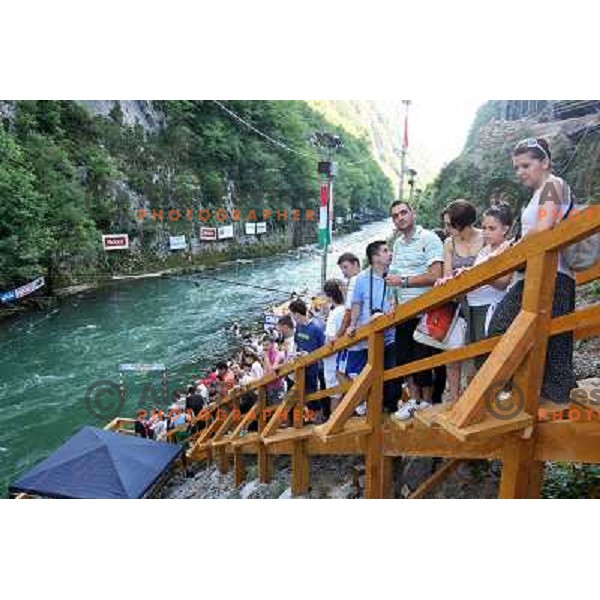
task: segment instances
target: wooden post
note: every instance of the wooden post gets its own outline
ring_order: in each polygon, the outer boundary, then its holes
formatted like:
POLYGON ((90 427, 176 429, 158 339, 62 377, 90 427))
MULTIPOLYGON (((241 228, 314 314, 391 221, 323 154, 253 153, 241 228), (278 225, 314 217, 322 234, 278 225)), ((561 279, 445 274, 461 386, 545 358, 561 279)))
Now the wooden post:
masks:
POLYGON ((395 469, 397 461, 397 457, 391 456, 383 456, 383 498, 392 499, 395 497, 395 469))
MULTIPOLYGON (((266 447, 263 441, 259 440, 258 451, 257 457, 259 481, 262 483, 269 483, 272 475, 272 456, 269 455, 266 447)), ((259 389, 258 416, 258 430, 259 434, 262 434, 267 422, 266 415, 266 389, 264 386, 259 389)))
POLYGON ((368 397, 367 423, 372 428, 367 440, 367 449, 365 459, 365 498, 385 498, 384 481, 383 439, 383 427, 382 423, 383 407, 384 361, 384 332, 371 333, 369 338, 368 363, 373 371, 373 378, 368 397))
MULTIPOLYGON (((308 491, 309 485, 309 469, 308 448, 306 440, 298 440, 293 442, 292 459, 292 495, 299 495, 304 494, 308 491)), ((296 402, 293 406, 293 422, 294 428, 302 428, 304 424, 304 407, 305 385, 305 368, 301 367, 295 370, 295 387, 297 391, 296 398, 296 402)))
POLYGON ((243 454, 240 448, 234 450, 234 483, 235 487, 239 487, 243 482, 245 478, 245 463, 243 454))
MULTIPOLYGON (((546 353, 551 321, 558 255, 553 251, 535 256, 528 261, 527 265, 521 310, 536 314, 534 342, 521 365, 517 370, 513 382, 517 395, 521 394, 524 402, 523 411, 531 415, 537 415, 546 358, 546 353)), ((518 436, 506 443, 503 453, 503 466, 499 494, 500 498, 527 498, 533 495, 539 497, 542 481, 542 464, 533 460, 536 436, 537 419, 533 420, 533 431, 526 440, 518 436)))
POLYGON ((217 450, 217 459, 219 471, 223 474, 226 474, 229 470, 229 457, 227 453, 226 447, 220 446, 217 450))

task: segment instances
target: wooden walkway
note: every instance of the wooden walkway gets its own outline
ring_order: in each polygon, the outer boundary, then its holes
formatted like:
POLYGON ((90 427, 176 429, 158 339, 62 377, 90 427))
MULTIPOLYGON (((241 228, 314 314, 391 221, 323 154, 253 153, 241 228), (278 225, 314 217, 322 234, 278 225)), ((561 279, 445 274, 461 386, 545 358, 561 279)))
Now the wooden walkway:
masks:
MULTIPOLYGON (((571 314, 556 318, 551 317, 558 249, 600 231, 600 206, 595 206, 551 230, 529 237, 504 253, 472 269, 460 277, 398 307, 395 314, 382 317, 357 331, 353 338, 346 337, 282 367, 249 386, 233 391, 212 408, 212 419, 194 440, 188 453, 189 460, 215 459, 223 473, 233 466, 236 486, 245 479, 245 456, 257 454, 259 481, 268 482, 272 475, 272 457, 281 453, 292 457, 292 494, 306 494, 310 484, 310 456, 360 454, 365 456, 365 496, 369 498, 391 497, 394 458, 400 456, 446 457, 447 462, 412 495, 419 498, 453 470, 460 459, 499 459, 503 465, 499 493, 501 498, 534 498, 540 496, 544 460, 600 463, 600 398, 592 397, 593 388, 572 393, 571 405, 558 405, 539 399, 548 339, 555 334, 572 331, 576 341, 600 335, 600 302, 580 308, 571 314), (523 266, 527 268, 521 311, 505 334, 385 371, 383 331, 523 266), (482 355, 489 356, 456 403, 419 411, 411 421, 399 423, 382 412, 383 381, 482 355), (306 366, 351 346, 361 340, 368 340, 368 363, 358 379, 307 396, 304 392, 306 366), (326 424, 315 426, 304 422, 305 403, 336 393, 344 394, 341 402, 326 424), (281 376, 294 373, 296 385, 276 410, 266 406, 266 385, 281 376), (521 394, 514 411, 496 399, 494 392, 511 379, 521 394), (240 396, 256 391, 257 403, 245 414, 238 413, 240 396), (355 408, 366 399, 367 417, 353 417, 355 408), (293 426, 281 427, 287 411, 292 411, 293 426), (257 421, 256 432, 247 432, 249 423, 257 421)), ((600 263, 577 277, 578 286, 600 278, 600 263)))

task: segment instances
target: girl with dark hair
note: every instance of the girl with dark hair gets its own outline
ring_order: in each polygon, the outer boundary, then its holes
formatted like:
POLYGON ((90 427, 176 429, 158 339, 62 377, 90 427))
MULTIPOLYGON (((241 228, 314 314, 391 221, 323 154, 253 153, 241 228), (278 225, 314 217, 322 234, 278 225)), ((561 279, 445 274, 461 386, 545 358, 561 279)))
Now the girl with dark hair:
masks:
MULTIPOLYGON (((521 213, 521 238, 525 238, 540 232, 550 229, 561 220, 561 215, 566 213, 567 195, 565 182, 552 173, 551 152, 547 141, 541 138, 529 138, 518 143, 513 153, 513 166, 520 182, 533 191, 531 200, 521 213)), ((573 338, 572 331, 551 337, 548 341, 545 367, 541 391, 542 396, 553 401, 565 403, 569 401, 570 391, 577 386, 573 368, 573 338)), ((497 307, 489 323, 488 336, 494 336, 505 332, 520 311, 526 273, 518 271, 507 293, 497 307)), ((573 312, 575 305, 575 280, 561 253, 559 253, 552 310, 553 318, 573 312)))
MULTIPOLYGON (((326 343, 332 343, 338 338, 343 325, 344 318, 346 310, 342 284, 337 279, 327 280, 324 286, 324 292, 331 306, 327 319, 325 331, 326 343)), ((326 388, 334 387, 338 385, 337 373, 338 367, 338 353, 328 357, 323 360, 325 381, 326 388)), ((341 395, 335 395, 331 397, 331 411, 335 410, 340 401, 341 395)))
MULTIPOLYGON (((486 337, 486 328, 497 305, 501 302, 512 279, 512 274, 509 274, 467 293, 467 301, 469 308, 469 320, 468 325, 469 343, 480 341, 486 337)), ((510 205, 504 202, 499 202, 485 211, 482 218, 482 228, 485 245, 476 257, 473 266, 483 263, 496 253, 505 242, 512 225, 513 221, 510 205)), ((480 356, 474 359, 475 366, 478 370, 486 359, 480 356)))
MULTIPOLYGON (((458 271, 472 266, 478 253, 484 245, 484 241, 481 229, 474 227, 477 217, 476 208, 470 201, 458 199, 450 203, 442 213, 443 224, 448 236, 444 242, 444 265, 442 283, 453 277, 458 271)), ((469 308, 464 296, 459 299, 461 307, 461 314, 462 320, 456 325, 454 338, 449 348, 455 348, 464 345, 465 337, 469 335, 467 326, 470 321, 469 308)), ((462 362, 447 365, 447 376, 451 402, 459 398, 462 362)))

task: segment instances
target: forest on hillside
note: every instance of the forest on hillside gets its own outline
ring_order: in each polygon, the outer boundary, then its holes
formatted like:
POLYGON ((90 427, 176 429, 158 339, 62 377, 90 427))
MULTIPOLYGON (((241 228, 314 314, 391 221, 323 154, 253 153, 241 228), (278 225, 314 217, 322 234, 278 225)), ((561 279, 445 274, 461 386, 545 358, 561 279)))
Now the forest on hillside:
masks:
MULTIPOLYGON (((79 275, 119 271, 120 267, 134 263, 139 270, 152 265, 164 250, 164 241, 170 235, 194 235, 198 222, 183 220, 175 222, 145 221, 142 228, 136 217, 137 209, 213 209, 222 207, 225 196, 242 210, 317 208, 320 179, 316 169, 320 153, 307 142, 313 131, 329 131, 343 136, 344 146, 336 157, 340 167, 335 184, 336 216, 371 208, 385 209, 393 198, 392 186, 371 156, 368 141, 331 124, 303 101, 226 101, 226 107, 272 140, 268 140, 226 113, 213 101, 151 101, 152 109, 161 114, 163 125, 153 130, 125 122, 120 102, 116 102, 107 116, 97 115, 75 101, 11 101, 11 115, 0 122, 0 290, 42 275, 61 281, 76 281, 79 275), (134 251, 108 257, 101 248, 101 233, 128 233, 134 251)), ((291 225, 274 221, 269 226, 271 230, 291 225)))
POLYGON ((552 151, 553 171, 570 184, 577 198, 583 201, 596 202, 600 201, 600 113, 593 110, 572 118, 557 119, 541 114, 508 121, 501 116, 502 101, 489 101, 480 107, 472 124, 462 153, 442 169, 431 185, 427 186, 417 201, 420 217, 423 223, 431 227, 439 227, 441 222, 440 211, 453 199, 462 198, 472 201, 481 213, 493 199, 501 199, 510 203, 516 213, 529 197, 529 191, 518 183, 512 168, 511 154, 516 142, 528 137, 544 137, 549 141, 552 151))

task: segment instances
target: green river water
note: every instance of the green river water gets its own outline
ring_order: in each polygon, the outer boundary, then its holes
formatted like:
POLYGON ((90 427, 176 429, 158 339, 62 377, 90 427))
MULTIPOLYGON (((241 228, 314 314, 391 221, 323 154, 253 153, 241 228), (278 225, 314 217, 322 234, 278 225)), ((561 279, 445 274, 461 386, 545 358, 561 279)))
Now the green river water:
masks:
MULTIPOLYGON (((286 300, 286 295, 202 279, 197 286, 187 281, 163 278, 122 282, 105 289, 65 299, 55 308, 45 313, 31 313, 0 323, 0 497, 5 497, 10 482, 49 454, 85 424, 103 426, 116 411, 123 416, 133 416, 138 407, 153 407, 152 390, 158 395, 162 389, 160 375, 126 375, 127 397, 125 406, 118 406, 118 395, 109 396, 110 386, 104 383, 93 389, 97 393, 104 388, 109 390, 105 396, 91 396, 86 406, 86 390, 99 381, 119 383, 118 364, 127 362, 164 363, 168 370, 169 390, 180 387, 213 365, 218 358, 228 356, 239 342, 226 329, 234 318, 247 327, 260 320, 264 308, 271 303, 286 300)), ((319 254, 294 252, 288 254, 227 266, 206 273, 225 279, 256 284, 291 292, 305 288, 316 290, 319 284, 321 259, 319 254)), ((335 261, 342 251, 353 251, 362 259, 367 242, 386 238, 391 232, 391 223, 386 221, 367 225, 360 231, 334 240, 334 250, 329 259, 328 275, 340 277, 335 261)))

